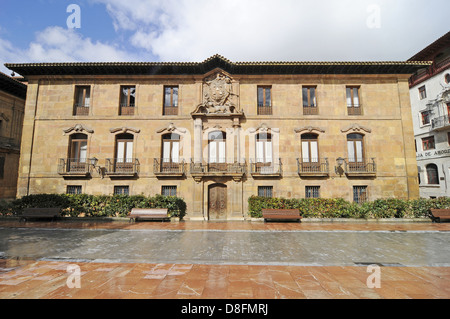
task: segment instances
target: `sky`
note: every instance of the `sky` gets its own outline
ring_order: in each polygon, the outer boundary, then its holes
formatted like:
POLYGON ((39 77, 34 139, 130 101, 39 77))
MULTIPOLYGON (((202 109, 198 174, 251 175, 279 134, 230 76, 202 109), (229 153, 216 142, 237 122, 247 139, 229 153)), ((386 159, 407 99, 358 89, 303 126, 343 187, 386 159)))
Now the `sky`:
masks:
POLYGON ((439 38, 450 30, 450 1, 446 0, 229 0, 0 0, 0 71, 10 74, 3 63, 84 62, 201 62, 215 54, 219 54, 234 62, 267 61, 405 61, 439 38))

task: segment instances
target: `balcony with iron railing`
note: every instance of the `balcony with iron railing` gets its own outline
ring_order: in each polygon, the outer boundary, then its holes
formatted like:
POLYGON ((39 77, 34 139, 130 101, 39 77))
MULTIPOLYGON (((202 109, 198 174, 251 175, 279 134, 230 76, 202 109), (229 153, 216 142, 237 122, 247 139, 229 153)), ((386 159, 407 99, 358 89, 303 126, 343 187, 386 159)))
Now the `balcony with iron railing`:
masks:
POLYGON ((196 163, 191 159, 190 172, 194 179, 198 180, 204 177, 218 177, 222 176, 227 177, 231 177, 236 180, 240 180, 246 172, 246 161, 239 162, 225 161, 220 161, 216 163, 196 163))
POLYGON ((258 177, 262 178, 267 177, 281 177, 282 173, 282 164, 281 159, 279 159, 273 162, 266 162, 263 160, 253 159, 251 160, 250 161, 250 174, 254 177, 258 177))
POLYGON ((450 115, 445 115, 432 119, 431 121, 432 125, 432 129, 438 131, 448 129, 450 128, 450 115))
POLYGON ((354 161, 356 160, 343 159, 338 159, 338 164, 336 168, 336 173, 344 172, 348 177, 375 177, 377 173, 377 168, 375 158, 369 159, 371 160, 365 159, 360 160, 354 161), (342 165, 340 165, 339 161, 342 160, 342 165), (342 169, 343 171, 339 170, 342 169))
POLYGON ((58 174, 66 177, 83 176, 87 176, 91 173, 91 169, 92 165, 91 166, 92 159, 68 159, 62 158, 64 159, 59 159, 58 174))
POLYGON ((154 160, 154 167, 153 165, 154 174, 159 177, 180 177, 184 176, 186 172, 185 168, 186 164, 184 160, 176 162, 170 159, 166 159, 156 158, 154 160))
POLYGON ((106 170, 105 174, 111 177, 134 177, 139 174, 140 170, 140 164, 138 159, 106 159, 106 170))
POLYGON ((121 103, 120 106, 120 115, 126 116, 130 116, 135 114, 135 104, 133 103, 127 104, 129 103, 121 103))
POLYGON ((410 77, 409 82, 410 87, 413 87, 437 74, 450 67, 450 56, 448 56, 443 59, 438 61, 434 61, 432 65, 426 68, 421 69, 416 72, 415 74, 410 77))
POLYGON ((90 105, 87 103, 76 103, 74 106, 74 115, 77 116, 87 116, 89 115, 90 105))
POLYGON ((325 177, 329 176, 329 163, 327 158, 323 158, 325 159, 311 159, 311 161, 305 161, 302 159, 297 159, 298 167, 298 174, 302 177, 325 177))

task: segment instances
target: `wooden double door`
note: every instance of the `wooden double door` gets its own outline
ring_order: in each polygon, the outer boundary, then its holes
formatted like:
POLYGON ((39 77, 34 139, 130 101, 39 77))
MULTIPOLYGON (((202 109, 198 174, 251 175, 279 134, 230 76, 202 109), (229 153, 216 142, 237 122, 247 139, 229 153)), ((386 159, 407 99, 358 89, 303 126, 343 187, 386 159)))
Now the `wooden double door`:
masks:
POLYGON ((227 220, 227 189, 226 185, 220 184, 214 184, 209 187, 208 208, 209 220, 227 220))

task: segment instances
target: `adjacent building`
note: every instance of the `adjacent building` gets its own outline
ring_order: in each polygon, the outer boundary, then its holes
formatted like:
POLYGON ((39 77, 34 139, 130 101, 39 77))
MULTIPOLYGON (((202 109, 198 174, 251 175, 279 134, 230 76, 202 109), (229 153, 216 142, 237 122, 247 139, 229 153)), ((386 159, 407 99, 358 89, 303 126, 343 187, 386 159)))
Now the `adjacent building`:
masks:
POLYGON ((431 65, 418 70, 410 79, 411 101, 418 164, 420 187, 420 196, 426 198, 433 198, 445 196, 450 196, 450 31, 410 59, 412 61, 432 61, 431 65))
POLYGON ((26 94, 27 89, 26 85, 0 72, 0 200, 10 200, 16 198, 18 173, 21 137, 26 94))
POLYGON ((9 64, 5 66, 26 77, 28 84, 17 196, 40 193, 59 193, 176 195, 184 198, 188 206, 187 220, 240 220, 248 218, 248 198, 253 195, 270 197, 303 198, 308 197, 341 198, 358 202, 392 197, 406 199, 419 197, 418 175, 409 92, 409 77, 418 70, 430 66, 428 62, 233 62, 217 55, 199 63, 71 63, 9 64))

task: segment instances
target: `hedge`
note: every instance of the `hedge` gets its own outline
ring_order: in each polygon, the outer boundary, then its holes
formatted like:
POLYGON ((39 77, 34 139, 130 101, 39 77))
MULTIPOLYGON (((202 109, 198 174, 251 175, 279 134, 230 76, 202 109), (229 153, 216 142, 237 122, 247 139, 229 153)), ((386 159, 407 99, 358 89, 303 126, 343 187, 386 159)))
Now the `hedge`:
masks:
POLYGON ((0 202, 0 215, 7 215, 12 216, 19 215, 24 208, 36 207, 40 208, 55 207, 62 207, 62 216, 79 217, 126 217, 133 208, 167 208, 170 217, 177 217, 181 219, 186 215, 186 204, 183 199, 176 197, 169 197, 158 195, 151 197, 147 197, 142 195, 132 196, 123 195, 107 196, 99 196, 83 194, 76 195, 62 194, 40 194, 27 196, 16 200, 10 203, 0 202))
POLYGON ((400 200, 401 199, 380 199, 370 202, 360 204, 349 202, 343 199, 296 199, 274 198, 266 198, 253 196, 248 199, 249 205, 249 211, 252 218, 262 218, 262 209, 298 209, 303 218, 360 218, 364 219, 375 218, 431 218, 431 209, 443 209, 450 208, 450 197, 445 197, 434 199, 400 200))

